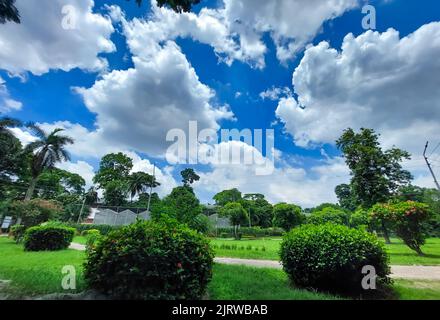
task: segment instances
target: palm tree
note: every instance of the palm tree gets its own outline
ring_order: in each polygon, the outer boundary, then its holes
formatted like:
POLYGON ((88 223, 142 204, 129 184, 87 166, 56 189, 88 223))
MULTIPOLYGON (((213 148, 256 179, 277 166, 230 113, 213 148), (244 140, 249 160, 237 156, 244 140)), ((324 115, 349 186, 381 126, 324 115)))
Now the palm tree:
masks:
POLYGON ((136 172, 132 174, 131 174, 129 178, 129 190, 131 197, 131 203, 133 198, 137 194, 143 193, 147 188, 154 188, 160 185, 155 179, 152 175, 142 172, 136 172))
POLYGON ((23 124, 19 120, 8 117, 3 117, 1 118, 0 119, 0 134, 4 134, 11 135, 13 134, 10 130, 9 128, 14 127, 19 127, 23 124))
POLYGON ((51 169, 55 167, 56 163, 70 160, 70 156, 64 147, 68 144, 73 144, 74 140, 67 136, 57 134, 64 130, 62 129, 56 129, 48 134, 38 126, 34 124, 28 124, 27 126, 34 134, 39 139, 25 146, 25 152, 31 154, 31 170, 32 178, 24 200, 29 201, 32 197, 38 178, 43 171, 47 169, 51 169))
POLYGON ((15 5, 15 0, 0 0, 0 24, 4 24, 8 21, 12 21, 16 23, 20 23, 20 15, 15 5))

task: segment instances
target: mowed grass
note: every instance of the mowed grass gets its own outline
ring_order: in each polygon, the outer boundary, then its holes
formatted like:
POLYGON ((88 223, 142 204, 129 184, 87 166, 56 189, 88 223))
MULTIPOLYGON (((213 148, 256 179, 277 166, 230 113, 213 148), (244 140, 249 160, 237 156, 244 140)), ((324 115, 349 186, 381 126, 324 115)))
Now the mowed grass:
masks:
POLYGON ((75 236, 73 240, 74 244, 75 243, 86 245, 87 241, 87 238, 84 236, 75 236))
POLYGON ((84 252, 69 249, 60 251, 50 252, 25 252, 22 246, 16 244, 10 239, 4 237, 0 237, 0 280, 11 280, 1 294, 15 298, 23 298, 52 293, 64 292, 71 293, 83 291, 85 286, 82 275, 82 266, 85 256, 84 252), (66 291, 62 288, 62 279, 66 275, 62 273, 62 268, 67 265, 72 266, 76 269, 76 280, 77 289, 66 291))
MULTIPOLYGON (((216 239, 211 239, 211 244, 215 251, 217 257, 227 257, 249 259, 274 260, 279 260, 279 254, 281 238, 262 238, 264 239, 248 240, 216 239)), ((392 244, 385 246, 390 256, 390 264, 395 265, 440 265, 440 238, 429 238, 426 242, 422 249, 426 256, 419 256, 405 245, 400 239, 392 239, 392 244)))
POLYGON ((253 268, 245 266, 227 265, 215 264, 213 271, 213 278, 208 287, 208 291, 209 299, 214 300, 332 300, 337 299, 335 296, 298 289, 291 287, 285 273, 280 270, 261 268, 253 268))

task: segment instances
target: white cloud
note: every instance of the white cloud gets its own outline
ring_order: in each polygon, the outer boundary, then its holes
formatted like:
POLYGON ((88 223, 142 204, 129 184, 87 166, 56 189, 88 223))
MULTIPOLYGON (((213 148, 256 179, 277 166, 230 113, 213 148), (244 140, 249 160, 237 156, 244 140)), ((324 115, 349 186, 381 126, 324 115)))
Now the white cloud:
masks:
POLYGON ((345 37, 341 52, 331 48, 326 41, 306 50, 305 55, 293 75, 294 90, 298 97, 298 102, 293 98, 281 99, 277 110, 278 117, 286 124, 286 129, 293 135, 297 145, 306 146, 310 143, 333 143, 345 128, 369 127, 377 129, 382 135, 381 139, 388 147, 394 144, 419 154, 426 140, 437 139, 438 118, 440 117, 440 76, 440 65, 437 58, 440 53, 440 23, 432 23, 423 26, 414 33, 400 40, 398 31, 391 29, 383 33, 368 31, 356 38, 351 33, 345 37))
POLYGON ((291 90, 287 87, 273 87, 264 91, 259 94, 260 98, 264 100, 268 99, 269 100, 275 101, 281 98, 282 97, 289 97, 291 94, 291 90))
POLYGON ((0 113, 7 113, 11 111, 14 111, 21 110, 22 106, 22 103, 18 101, 11 98, 8 89, 7 89, 5 81, 0 77, 0 113))
MULTIPOLYGON (((260 176, 255 174, 256 165, 241 165, 221 164, 213 165, 210 172, 200 173, 201 179, 194 186, 197 194, 206 202, 212 202, 212 196, 217 193, 226 189, 237 188, 244 193, 261 193, 265 195, 267 199, 273 203, 282 202, 295 203, 305 207, 311 207, 324 202, 336 202, 337 200, 333 189, 339 184, 349 181, 349 173, 342 158, 337 157, 321 161, 323 163, 307 170, 299 166, 297 167, 286 164, 281 161, 275 169, 270 175, 264 175, 260 176)), ((254 152, 259 155, 259 151, 248 145, 242 142, 233 141, 225 144, 223 147, 236 148, 242 148, 248 152, 254 152)), ((283 158, 278 153, 277 159, 283 158)))
POLYGON ((16 4, 21 16, 22 24, 9 23, 2 25, 0 29, 0 68, 8 71, 13 74, 21 74, 28 71, 36 75, 40 75, 48 72, 52 69, 60 69, 66 71, 77 68, 93 71, 101 71, 107 68, 107 61, 97 56, 101 53, 107 53, 115 50, 114 44, 110 41, 110 37, 114 30, 110 19, 92 12, 94 5, 94 0, 40 0, 36 1, 18 0, 16 4), (66 6, 71 6, 72 20, 77 26, 71 30, 63 29, 63 20, 65 21, 68 12, 62 9, 66 6))
POLYGON ((203 8, 198 14, 192 13, 185 13, 179 14, 168 8, 160 8, 152 0, 152 13, 147 20, 137 19, 127 22, 119 7, 113 6, 110 14, 115 21, 121 20, 135 33, 128 35, 132 40, 130 45, 136 54, 145 53, 156 47, 159 42, 175 39, 179 37, 189 37, 198 42, 210 45, 220 60, 230 65, 236 60, 247 63, 256 68, 263 68, 265 64, 265 55, 268 49, 263 40, 264 34, 269 33, 276 45, 278 58, 283 62, 291 58, 308 43, 312 40, 320 30, 324 22, 331 20, 356 7, 360 0, 331 0, 327 1, 315 0, 280 0, 276 1, 256 0, 224 0, 222 7, 215 9, 203 8))
POLYGON ((440 116, 440 65, 437 60, 440 53, 440 22, 435 22, 423 26, 413 33, 403 38, 393 28, 383 33, 368 31, 356 38, 351 34, 347 35, 343 42, 341 51, 331 48, 327 42, 323 42, 306 50, 304 57, 293 75, 293 84, 298 100, 292 97, 280 99, 276 114, 285 125, 286 130, 293 135, 296 144, 304 147, 322 143, 333 143, 341 134, 343 130, 349 127, 356 129, 363 127, 373 128, 381 135, 381 143, 388 148, 394 145, 412 153, 416 158, 407 165, 417 177, 426 176, 426 167, 420 158, 425 142, 429 140, 434 142, 438 141, 438 120, 440 116))
POLYGON ((70 162, 62 162, 57 164, 57 168, 73 173, 75 173, 81 176, 86 182, 86 189, 90 188, 93 184, 93 179, 95 172, 94 173, 94 168, 88 163, 84 161, 70 162))

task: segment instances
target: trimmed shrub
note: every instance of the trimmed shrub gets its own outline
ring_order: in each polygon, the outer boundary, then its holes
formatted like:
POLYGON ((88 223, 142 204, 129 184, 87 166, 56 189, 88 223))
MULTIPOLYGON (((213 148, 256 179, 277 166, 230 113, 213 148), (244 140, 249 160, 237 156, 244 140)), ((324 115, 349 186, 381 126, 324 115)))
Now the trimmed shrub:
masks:
POLYGON ((75 229, 67 227, 55 226, 48 225, 46 226, 38 226, 32 227, 26 230, 24 237, 24 247, 26 251, 53 251, 60 250, 68 248, 73 239, 75 233, 75 229))
POLYGON ((10 228, 10 233, 9 231, 10 236, 12 236, 16 243, 21 243, 23 240, 26 229, 27 228, 23 225, 15 225, 10 228))
POLYGON ((171 222, 139 221, 131 225, 110 233, 107 237, 102 238, 95 247, 88 250, 88 258, 85 264, 84 275, 89 287, 118 299, 151 300, 167 300, 200 299, 203 295, 212 275, 213 253, 208 241, 204 236, 186 226, 171 222))
POLYGON ((381 287, 390 283, 388 276, 390 272, 388 264, 388 257, 383 244, 374 235, 358 229, 351 229, 345 226, 332 224, 322 225, 305 225, 295 229, 285 235, 281 247, 281 260, 285 271, 294 285, 303 288, 311 288, 322 291, 341 294, 353 295, 367 293, 362 287, 362 280, 365 275, 361 273, 364 266, 374 266, 377 276, 377 285, 381 287))

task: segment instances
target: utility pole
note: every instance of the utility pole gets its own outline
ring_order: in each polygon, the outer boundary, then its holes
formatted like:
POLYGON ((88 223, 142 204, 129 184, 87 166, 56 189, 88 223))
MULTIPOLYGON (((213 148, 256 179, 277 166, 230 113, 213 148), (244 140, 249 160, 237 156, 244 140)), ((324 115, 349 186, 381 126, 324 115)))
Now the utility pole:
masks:
POLYGON ((94 188, 92 186, 92 189, 87 192, 84 196, 84 197, 81 208, 80 213, 78 217, 77 223, 79 224, 82 216, 86 201, 88 195, 92 192, 94 192, 94 188))
POLYGON ((155 182, 155 162, 153 165, 153 178, 152 182, 150 186, 149 198, 148 201, 147 211, 149 214, 150 210, 150 206, 152 193, 153 185, 155 182))
POLYGON ((432 169, 431 165, 427 156, 426 157, 426 152, 428 148, 429 144, 429 142, 427 142, 425 146, 425 147, 424 151, 423 156, 425 160, 431 174, 433 178, 437 188, 440 192, 440 185, 437 179, 433 170, 432 169))

